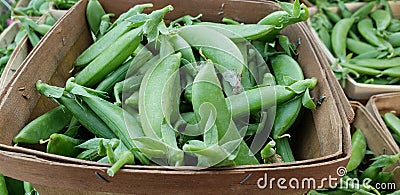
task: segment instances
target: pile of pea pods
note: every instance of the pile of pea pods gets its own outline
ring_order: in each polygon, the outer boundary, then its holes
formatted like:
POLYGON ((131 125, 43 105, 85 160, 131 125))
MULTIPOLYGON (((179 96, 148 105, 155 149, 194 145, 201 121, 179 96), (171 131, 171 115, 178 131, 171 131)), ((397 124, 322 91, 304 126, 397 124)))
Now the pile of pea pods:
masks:
POLYGON ((397 162, 400 157, 400 153, 392 155, 377 155, 370 151, 364 134, 361 129, 356 129, 353 134, 351 142, 352 144, 352 151, 349 162, 346 167, 346 173, 337 185, 334 187, 322 189, 312 190, 307 194, 311 195, 334 194, 392 194, 394 195, 400 192, 395 190, 396 185, 393 181, 394 173, 397 169, 389 170, 388 168, 397 162))
POLYGON ((373 1, 363 4, 358 10, 350 11, 343 2, 339 1, 337 6, 339 11, 337 14, 330 9, 331 4, 321 3, 317 4, 319 12, 311 17, 312 26, 316 31, 321 40, 337 60, 332 66, 332 68, 338 78, 344 80, 348 74, 359 83, 383 85, 395 85, 400 84, 400 20, 394 17, 388 1, 384 0, 373 1))
POLYGON ((201 16, 183 16, 168 24, 164 23, 164 16, 174 8, 170 5, 146 14, 141 12, 145 9, 153 7, 152 3, 136 5, 110 23, 111 14, 107 14, 97 0, 90 0, 87 5, 86 16, 94 41, 74 62, 74 76, 68 79, 64 88, 37 81, 36 88, 43 95, 58 103, 57 107, 30 122, 13 139, 14 143, 28 147, 32 144, 46 144, 46 152, 75 158, 113 164, 107 172, 111 177, 125 164, 210 167, 246 165, 257 165, 263 163, 279 163, 295 161, 289 142, 290 130, 304 108, 317 109, 310 94, 317 84, 317 78, 305 78, 301 67, 295 59, 297 54, 296 47, 288 38, 279 32, 287 26, 308 19, 308 9, 297 0, 293 3, 280 2, 282 10, 271 13, 263 18, 256 24, 244 24, 229 18, 224 18, 221 23, 201 21, 201 16))

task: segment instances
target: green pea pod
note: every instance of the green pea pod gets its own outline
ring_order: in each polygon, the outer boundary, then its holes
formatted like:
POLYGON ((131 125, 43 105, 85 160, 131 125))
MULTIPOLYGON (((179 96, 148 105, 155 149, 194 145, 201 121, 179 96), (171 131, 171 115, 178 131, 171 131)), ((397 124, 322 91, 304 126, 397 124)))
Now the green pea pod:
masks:
POLYGON ((0 194, 7 195, 9 194, 8 191, 5 178, 3 174, 0 174, 0 194))
MULTIPOLYGON (((193 96, 192 101, 195 114, 198 121, 202 120, 208 122, 207 118, 210 116, 215 116, 215 122, 218 132, 218 144, 223 145, 233 141, 242 139, 233 121, 224 97, 222 89, 212 63, 207 62, 200 70, 195 79, 192 86, 193 92, 193 96)), ((257 160, 251 152, 246 143, 243 140, 235 144, 228 148, 228 152, 231 153, 238 147, 238 152, 234 161, 236 165, 253 164, 258 164, 257 160)), ((218 162, 224 159, 217 159, 218 162)), ((227 156, 223 158, 229 157, 227 156)))
POLYGON ((148 3, 145 4, 140 4, 136 5, 125 12, 118 17, 110 27, 110 29, 112 29, 118 25, 122 23, 127 19, 135 15, 141 14, 144 9, 148 8, 152 8, 154 4, 148 3))
POLYGON ((106 34, 106 33, 111 25, 110 18, 111 17, 115 16, 114 14, 110 13, 111 14, 106 14, 101 17, 100 25, 99 28, 99 32, 97 38, 98 39, 106 34))
POLYGON ((323 7, 321 8, 326 15, 332 23, 336 23, 340 21, 341 19, 341 17, 339 15, 328 8, 327 7, 323 7))
POLYGON ((179 35, 188 42, 191 46, 201 50, 202 55, 211 60, 216 64, 221 73, 228 71, 233 71, 236 75, 240 75, 243 70, 244 60, 242 55, 238 47, 228 38, 224 35, 219 32, 207 27, 203 26, 188 26, 181 28, 178 32, 179 35))
POLYGON ((346 167, 347 171, 349 172, 357 168, 361 163, 364 158, 366 152, 366 148, 367 146, 365 138, 361 130, 362 129, 358 129, 353 133, 352 138, 352 151, 349 162, 348 163, 346 167))
POLYGON ((392 44, 393 47, 400 47, 400 32, 395 32, 397 33, 393 33, 389 35, 388 40, 390 44, 392 44))
POLYGON ((249 24, 234 25, 217 23, 209 22, 200 22, 195 25, 199 25, 206 26, 215 30, 223 34, 234 41, 243 41, 243 38, 249 40, 255 40, 263 37, 270 33, 270 32, 274 30, 275 26, 271 25, 249 24))
POLYGON ((284 137, 282 138, 276 139, 276 150, 277 154, 279 154, 282 158, 284 162, 294 162, 295 160, 295 159, 292 152, 289 142, 289 138, 288 137, 284 137))
POLYGON ((74 62, 74 66, 85 66, 95 59, 98 56, 111 45, 120 37, 131 29, 133 27, 130 27, 131 22, 125 21, 119 25, 108 32, 102 37, 100 38, 86 49, 74 62))
POLYGON ((230 96, 225 99, 227 103, 233 118, 247 115, 251 111, 258 111, 261 109, 267 109, 285 102, 293 98, 297 95, 303 93, 307 88, 311 90, 316 86, 317 82, 317 78, 312 78, 295 82, 295 83, 289 86, 283 86, 279 85, 273 86, 265 86, 245 91, 239 94, 230 96), (275 94, 275 97, 271 97, 271 94, 275 94), (248 101, 242 101, 246 99, 248 101))
POLYGON ((331 36, 327 29, 325 27, 321 27, 318 31, 317 29, 317 33, 319 37, 324 44, 328 49, 330 51, 332 51, 331 36))
POLYGON ((70 157, 75 157, 81 152, 80 148, 75 147, 83 142, 83 141, 66 136, 66 135, 54 133, 50 136, 49 141, 47 144, 46 152, 48 153, 60 155, 70 157))
MULTIPOLYGON (((362 19, 366 17, 370 14, 371 11, 374 7, 376 3, 374 2, 370 2, 368 3, 367 3, 355 11, 351 16, 351 17, 356 18, 355 22, 357 22, 362 19)), ((377 11, 376 9, 375 13, 377 11)), ((390 20, 389 21, 390 23, 390 20)))
POLYGON ((144 77, 140 87, 139 104, 139 111, 143 129, 144 134, 149 137, 156 138, 161 138, 161 126, 166 118, 168 122, 172 122, 171 121, 172 110, 175 109, 171 101, 175 101, 171 99, 173 95, 171 93, 173 89, 173 86, 176 80, 179 80, 177 73, 180 63, 181 53, 170 55, 161 60, 157 65, 147 71, 144 77), (160 83, 164 83, 161 86, 160 83))
POLYGON ((393 77, 400 77, 400 68, 399 66, 397 67, 389 68, 383 71, 382 72, 383 75, 385 75, 393 77))
POLYGON ((332 31, 331 41, 332 45, 332 49, 335 55, 341 62, 345 62, 346 60, 346 39, 351 27, 353 24, 355 20, 354 18, 345 18, 336 23, 332 31))
POLYGON ((175 50, 179 51, 182 55, 182 59, 183 58, 187 60, 191 63, 195 63, 196 61, 192 49, 189 44, 183 38, 177 34, 175 34, 171 36, 170 35, 169 39, 175 50))
MULTIPOLYGON (((283 104, 278 104, 276 111, 274 123, 272 130, 272 134, 274 139, 275 139, 285 133, 290 127, 293 124, 299 113, 302 105, 301 98, 296 98, 283 104)), ((293 58, 285 54, 282 54, 271 57, 271 65, 278 85, 290 85, 294 83, 288 83, 285 77, 290 77, 295 80, 303 80, 304 78, 303 72, 300 66, 293 58)))
POLYGON ((89 1, 86 8, 86 17, 90 28, 92 32, 96 35, 98 34, 100 26, 101 21, 101 17, 106 14, 102 6, 98 0, 89 0, 89 1))
POLYGON ((27 26, 25 28, 30 42, 34 48, 40 41, 40 37, 27 26))
POLYGON ((400 57, 393 57, 395 58, 387 59, 351 59, 349 62, 358 66, 363 67, 378 69, 383 69, 392 68, 400 66, 400 57))
POLYGON ((29 123, 13 138, 13 143, 39 144, 40 140, 44 140, 49 138, 51 134, 61 132, 67 124, 68 124, 72 117, 71 113, 65 106, 59 106, 40 116, 29 123))
POLYGON ((387 49, 389 52, 393 52, 393 48, 392 45, 381 37, 378 37, 376 34, 376 30, 373 26, 373 24, 372 19, 368 18, 365 18, 361 20, 357 25, 358 30, 364 39, 368 41, 371 44, 375 46, 387 49))
MULTIPOLYGON (((117 137, 98 116, 90 109, 86 105, 81 103, 77 101, 75 96, 61 93, 61 95, 58 95, 53 92, 52 91, 53 86, 50 86, 44 83, 43 84, 40 80, 36 82, 36 87, 39 92, 40 93, 63 105, 67 109, 71 112, 74 117, 87 129, 95 135, 101 137, 108 138, 112 138, 117 137)), ((62 88, 60 89, 63 91, 65 90, 62 88)), ((61 107, 63 106, 58 106, 61 107)))
MULTIPOLYGON (((378 31, 384 31, 390 24, 391 19, 392 19, 391 15, 387 11, 379 9, 377 9, 370 15, 373 20, 375 21, 375 25, 376 25, 378 31)), ((375 2, 370 2, 373 3, 375 2)))
POLYGON ((387 126, 392 132, 398 136, 400 136, 400 120, 397 116, 390 112, 388 112, 383 115, 383 117, 384 121, 387 126))
POLYGON ((366 59, 377 58, 377 59, 381 58, 380 56, 386 57, 388 54, 388 52, 384 52, 377 50, 373 50, 375 51, 369 51, 356 56, 357 57, 351 58, 354 59, 366 59))
POLYGON ((121 36, 98 56, 76 75, 76 83, 82 85, 90 87, 95 85, 102 81, 106 76, 108 74, 118 68, 133 52, 137 48, 139 44, 142 39, 142 34, 143 32, 141 28, 139 28, 130 31, 121 36))
POLYGON ((76 158, 79 159, 85 160, 96 161, 100 160, 102 158, 98 153, 98 149, 96 148, 97 149, 92 149, 86 150, 77 155, 76 158))
POLYGON ((123 64, 117 69, 108 75, 105 79, 100 82, 96 88, 96 90, 103 91, 109 93, 111 92, 115 84, 123 80, 124 80, 128 70, 130 67, 132 60, 129 60, 123 64))
POLYGON ((375 51, 377 51, 377 48, 374 47, 367 43, 361 41, 355 40, 351 38, 347 38, 346 41, 346 43, 347 49, 351 51, 356 54, 360 54, 375 51))
POLYGON ((351 11, 347 8, 344 2, 345 1, 339 0, 338 3, 338 7, 343 18, 350 18, 352 15, 351 11))
POLYGON ((379 75, 383 72, 382 71, 374 69, 374 68, 365 67, 356 65, 349 63, 342 63, 341 65, 344 67, 351 69, 361 74, 375 76, 379 75))
POLYGON ((381 170, 381 168, 380 167, 370 166, 368 168, 363 171, 360 177, 361 179, 365 179, 368 178, 372 180, 372 181, 376 181, 374 180, 376 179, 378 175, 381 170))

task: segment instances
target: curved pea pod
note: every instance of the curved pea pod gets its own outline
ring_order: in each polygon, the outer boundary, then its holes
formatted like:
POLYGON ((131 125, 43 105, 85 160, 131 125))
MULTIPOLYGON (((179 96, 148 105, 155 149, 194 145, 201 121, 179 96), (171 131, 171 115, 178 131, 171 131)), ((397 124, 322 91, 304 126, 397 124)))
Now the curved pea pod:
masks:
POLYGON ((143 32, 141 28, 137 28, 130 31, 121 36, 98 56, 76 75, 75 79, 77 84, 83 85, 89 87, 93 86, 97 84, 105 78, 109 73, 113 71, 121 65, 133 52, 137 48, 139 44, 142 39, 142 34, 143 32))
POLYGON ((400 57, 393 57, 395 58, 387 59, 351 59, 349 62, 356 65, 363 67, 378 69, 383 69, 392 68, 400 66, 400 57))
POLYGON ((175 101, 180 98, 172 99, 174 95, 173 92, 172 94, 174 86, 179 79, 178 69, 180 64, 181 54, 177 53, 168 56, 163 59, 155 66, 147 71, 140 86, 139 95, 139 110, 143 131, 146 136, 153 138, 161 138, 161 126, 165 120, 171 123, 171 115, 173 115, 174 109, 178 108, 175 101))
MULTIPOLYGON (((373 8, 374 8, 375 4, 375 2, 371 2, 367 3, 355 11, 351 16, 352 17, 357 19, 355 21, 357 22, 362 19, 368 16, 373 8)), ((390 18, 389 21, 390 23, 390 18)))
POLYGON ((275 26, 271 25, 251 24, 241 24, 239 25, 225 24, 209 22, 202 22, 195 24, 209 27, 223 34, 234 41, 243 41, 243 38, 249 40, 255 40, 261 38, 265 36, 275 29, 275 26))
POLYGON ((385 123, 392 132, 398 136, 400 136, 400 120, 397 116, 390 112, 388 112, 383 115, 383 120, 384 118, 385 123))
POLYGON ((101 21, 101 17, 106 14, 102 6, 98 0, 89 0, 89 1, 86 8, 86 17, 90 28, 92 32, 96 35, 98 34, 100 26, 101 21))
MULTIPOLYGON (((391 19, 392 19, 391 15, 387 11, 379 9, 377 9, 370 15, 373 20, 375 21, 375 25, 376 25, 378 31, 384 31, 390 24, 391 19)), ((373 3, 375 2, 370 2, 373 3)))
POLYGON ((59 106, 40 116, 29 123, 13 138, 13 142, 16 143, 36 144, 40 142, 40 140, 44 140, 49 138, 51 134, 61 132, 66 126, 72 118, 72 114, 65 106, 59 106))
POLYGON ((388 40, 390 44, 392 44, 393 47, 400 47, 400 32, 395 32, 397 33, 393 33, 389 35, 388 40))
POLYGON ((121 24, 109 31, 86 49, 76 60, 75 59, 74 66, 80 67, 78 66, 85 66, 95 59, 98 56, 111 45, 120 37, 133 27, 130 27, 131 23, 132 22, 125 21, 121 23, 121 24))
POLYGON ((125 79, 125 77, 129 68, 130 68, 132 60, 129 60, 123 64, 117 69, 111 73, 103 80, 97 85, 96 90, 103 91, 109 93, 111 92, 115 84, 125 79))
POLYGON ((357 25, 358 30, 364 39, 368 41, 372 45, 386 49, 390 52, 393 52, 393 48, 392 45, 381 37, 378 37, 376 34, 376 30, 373 26, 373 24, 372 19, 368 18, 365 18, 361 20, 357 25))
POLYGON ((364 158, 366 152, 366 148, 367 146, 365 138, 361 130, 359 129, 358 129, 353 133, 351 142, 352 144, 352 151, 349 162, 348 163, 346 167, 347 171, 349 171, 349 172, 357 168, 361 163, 364 158))
MULTIPOLYGON (((280 54, 271 58, 271 66, 275 75, 276 81, 278 85, 292 85, 291 81, 296 80, 303 80, 304 76, 302 70, 300 66, 293 58, 288 55, 284 54, 280 54), (292 80, 290 81, 286 78, 291 78, 292 80)), ((296 98, 283 104, 277 106, 274 123, 272 130, 272 134, 274 139, 275 139, 286 132, 294 122, 298 115, 302 106, 301 98, 296 98)))
POLYGON ((195 63, 196 61, 191 47, 182 37, 177 34, 175 34, 169 37, 170 44, 171 43, 175 50, 179 51, 182 55, 182 59, 183 58, 187 60, 191 63, 195 63))
POLYGON ((378 49, 371 45, 362 41, 356 40, 351 38, 347 38, 346 41, 346 43, 347 49, 351 51, 356 54, 360 54, 370 52, 375 51, 378 49))
POLYGON ((55 133, 51 135, 47 144, 46 152, 48 153, 60 155, 70 157, 75 157, 81 152, 81 148, 75 147, 84 142, 81 140, 75 139, 65 135, 55 133))
POLYGON ((344 18, 335 24, 332 30, 332 34, 331 39, 333 53, 335 54, 335 57, 339 58, 340 62, 345 62, 346 60, 346 39, 351 27, 353 24, 355 20, 354 18, 344 18))
POLYGON ((184 39, 193 47, 200 50, 201 48, 201 53, 208 59, 212 60, 217 66, 217 67, 222 74, 227 71, 233 71, 236 75, 240 75, 242 73, 244 64, 244 59, 238 47, 231 40, 221 33, 212 29, 208 27, 197 25, 192 26, 188 26, 181 28, 177 33, 184 39))

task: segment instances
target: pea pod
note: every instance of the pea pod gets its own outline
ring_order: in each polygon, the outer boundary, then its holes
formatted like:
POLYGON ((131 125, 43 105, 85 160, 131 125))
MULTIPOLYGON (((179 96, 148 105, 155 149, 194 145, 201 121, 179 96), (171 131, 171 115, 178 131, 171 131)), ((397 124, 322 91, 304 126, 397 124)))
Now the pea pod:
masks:
POLYGON ((345 62, 346 60, 346 39, 351 27, 353 24, 355 20, 354 18, 346 18, 341 20, 333 26, 331 41, 332 45, 332 49, 335 55, 341 62, 345 62))
MULTIPOLYGON (((303 80, 304 76, 301 68, 297 62, 293 58, 285 54, 281 54, 276 56, 271 57, 271 65, 275 75, 276 81, 278 85, 289 85, 294 84, 288 82, 285 78, 289 77, 294 80, 303 80)), ((289 101, 284 104, 279 104, 276 111, 274 123, 272 130, 272 135, 274 139, 276 139, 287 131, 294 122, 298 115, 302 106, 301 98, 296 98, 290 101, 289 101)))
MULTIPOLYGON (((377 10, 376 10, 370 15, 373 20, 375 21, 375 25, 376 25, 378 31, 383 31, 390 25, 391 17, 390 13, 384 10, 379 9, 377 10)), ((371 3, 373 3, 372 1, 371 3)))
POLYGON ((400 66, 400 57, 393 57, 395 58, 387 59, 351 59, 349 62, 353 64, 357 65, 361 67, 365 67, 369 68, 380 69, 378 70, 384 69, 396 67, 400 66))
POLYGON ((341 17, 337 14, 328 8, 327 7, 323 7, 321 8, 326 15, 329 19, 331 22, 336 23, 340 21, 341 19, 341 17))
POLYGON ((63 105, 58 107, 60 108, 64 107, 70 111, 73 115, 81 124, 95 135, 101 137, 108 138, 112 138, 117 137, 98 116, 84 104, 80 104, 75 98, 75 97, 70 94, 63 94, 64 88, 58 88, 62 91, 59 95, 52 92, 53 88, 57 88, 44 83, 39 80, 36 84, 37 90, 42 94, 58 102, 63 105))
POLYGON ((390 44, 392 44, 393 47, 400 47, 400 32, 395 32, 397 33, 393 33, 389 35, 388 40, 390 44))
POLYGON ((383 71, 382 72, 383 75, 385 75, 393 77, 400 77, 400 68, 399 66, 397 67, 389 68, 383 71))
POLYGON ((44 140, 49 138, 51 134, 61 132, 71 119, 72 118, 72 114, 67 108, 63 106, 59 106, 44 114, 35 119, 29 123, 13 138, 13 143, 39 144, 40 140, 44 140))
POLYGON ((364 158, 364 156, 366 152, 366 147, 367 147, 365 138, 361 130, 362 129, 357 129, 354 133, 353 132, 351 144, 352 142, 352 150, 350 158, 348 163, 346 167, 347 171, 349 171, 349 172, 357 168, 361 163, 364 158))
POLYGON ((317 31, 319 37, 324 44, 328 49, 328 50, 332 51, 331 38, 331 36, 327 29, 328 28, 322 27, 317 31))
POLYGON ((170 122, 170 118, 172 114, 172 110, 176 108, 171 103, 172 93, 171 95, 173 85, 177 79, 173 79, 178 77, 177 73, 180 63, 181 53, 170 55, 161 60, 157 65, 147 71, 140 86, 139 94, 139 109, 140 117, 142 124, 144 134, 149 137, 156 138, 161 138, 161 126, 165 119, 170 122), (164 83, 161 86, 160 83, 164 83), (160 95, 161 92, 164 95, 160 95))
POLYGON ((382 72, 382 71, 367 67, 359 66, 349 63, 342 63, 341 65, 344 67, 351 69, 361 74, 367 75, 376 76, 380 75, 382 72))
POLYGON ((346 41, 346 45, 349 50, 356 54, 360 54, 369 52, 376 51, 377 49, 369 44, 361 41, 355 40, 351 38, 347 38, 346 41))
POLYGON ((295 159, 292 152, 289 142, 289 138, 288 137, 284 137, 282 138, 276 139, 276 150, 277 154, 279 154, 282 158, 284 162, 294 162, 295 160, 295 159))
POLYGON ((384 118, 385 123, 392 132, 398 136, 400 136, 400 120, 397 116, 390 112, 388 112, 383 115, 383 120, 384 118))
POLYGON ((98 56, 76 75, 76 83, 82 85, 90 87, 95 85, 104 79, 106 75, 113 71, 121 65, 133 52, 137 48, 139 44, 142 39, 142 34, 143 32, 141 28, 137 28, 126 33, 120 37, 112 44, 103 51, 101 55, 98 56))
MULTIPOLYGON (((373 8, 374 8, 375 4, 375 2, 371 2, 367 3, 355 11, 351 16, 351 17, 356 18, 355 22, 357 22, 362 19, 368 16, 373 8)), ((375 12, 378 11, 377 9, 375 12)))
MULTIPOLYGON (((222 145, 231 141, 242 139, 233 121, 224 97, 222 89, 212 63, 208 61, 200 70, 195 79, 192 86, 193 94, 192 101, 197 120, 201 121, 203 117, 215 116, 215 124, 217 128, 218 144, 222 145), (205 112, 207 116, 203 116, 205 112)), ((258 164, 257 160, 251 152, 246 143, 242 140, 241 142, 238 142, 238 153, 234 161, 236 165, 253 164, 258 164)), ((233 146, 233 150, 229 151, 231 154, 236 147, 233 146)), ((203 122, 208 120, 203 118, 203 122)))
POLYGON ((89 1, 86 8, 86 17, 90 28, 92 32, 96 35, 98 34, 100 26, 101 21, 101 17, 106 14, 102 6, 98 0, 89 0, 89 1))
POLYGON ((400 144, 400 136, 396 135, 398 134, 392 133, 392 136, 397 143, 399 146, 400 144))
POLYGON ((8 192, 5 178, 3 174, 0 174, 0 194, 6 195, 10 194, 8 192))
POLYGON ((47 144, 46 152, 48 153, 60 155, 70 157, 75 157, 81 152, 80 148, 75 147, 84 142, 81 140, 75 139, 65 135, 55 133, 50 136, 49 141, 47 144))
POLYGON ((198 26, 188 26, 181 28, 178 32, 179 35, 188 42, 191 46, 196 48, 200 50, 201 48, 201 53, 207 58, 211 60, 218 65, 217 67, 222 73, 226 71, 233 71, 236 75, 240 75, 243 70, 244 60, 242 55, 240 51, 236 45, 229 39, 224 35, 219 32, 204 26, 198 26))
POLYGON ((374 29, 372 19, 368 18, 365 18, 361 20, 357 25, 358 30, 364 39, 368 41, 372 45, 386 49, 390 52, 393 52, 393 48, 392 45, 381 37, 378 37, 375 32, 376 32, 376 29, 374 29))
POLYGON ((279 85, 273 86, 266 86, 253 89, 245 91, 239 94, 230 96, 225 99, 227 103, 231 113, 234 118, 247 115, 251 111, 258 111, 261 109, 266 109, 270 108, 275 105, 280 104, 289 100, 293 98, 297 95, 303 93, 307 89, 312 89, 316 86, 317 82, 317 78, 310 78, 312 79, 307 79, 296 82, 289 86, 283 86, 279 85), (271 94, 275 94, 275 97, 271 97, 271 94), (248 101, 242 101, 246 99, 248 101))
POLYGON ((199 25, 206 26, 215 30, 223 34, 234 41, 243 41, 243 38, 249 40, 255 40, 263 37, 270 33, 270 32, 274 30, 275 26, 271 25, 249 24, 234 25, 217 23, 209 22, 200 22, 195 25, 199 25))
POLYGON ((132 28, 130 27, 131 23, 132 22, 124 21, 119 25, 108 32, 102 37, 100 38, 86 49, 74 62, 74 66, 80 67, 81 66, 85 66, 95 59, 98 56, 111 45, 120 37, 132 28))

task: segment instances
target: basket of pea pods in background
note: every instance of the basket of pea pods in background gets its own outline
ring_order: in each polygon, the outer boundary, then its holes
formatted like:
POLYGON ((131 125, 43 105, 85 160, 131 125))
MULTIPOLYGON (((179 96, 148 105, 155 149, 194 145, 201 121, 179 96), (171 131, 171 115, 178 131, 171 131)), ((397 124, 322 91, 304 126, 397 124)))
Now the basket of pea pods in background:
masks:
POLYGON ((375 95, 370 98, 366 105, 366 107, 373 117, 378 121, 380 126, 384 129, 387 136, 392 137, 391 143, 399 152, 400 141, 399 137, 400 131, 400 121, 399 116, 400 110, 399 101, 400 95, 397 91, 392 93, 387 93, 375 95))
MULTIPOLYGON (((10 28, 15 35, 10 37, 11 44, 2 47, 2 57, 6 58, 5 64, 0 65, 0 93, 7 84, 31 51, 33 50, 40 40, 47 32, 55 22, 55 20, 52 16, 48 15, 43 15, 36 21, 35 21, 28 17, 22 16, 14 16, 15 21, 10 28)), ((4 33, 9 33, 12 31, 4 31, 4 33)), ((8 34, 3 36, 9 36, 8 34)))
POLYGON ((393 139, 390 134, 388 135, 385 129, 383 129, 375 118, 371 114, 364 105, 359 102, 353 101, 351 103, 356 115, 351 125, 352 143, 352 153, 349 162, 346 167, 346 170, 340 184, 337 187, 313 190, 308 193, 309 195, 321 193, 326 194, 334 193, 343 194, 347 193, 380 194, 396 194, 396 190, 399 190, 400 180, 399 168, 400 166, 400 152, 398 147, 393 145, 393 139))
MULTIPOLYGON (((1 144, 0 157, 1 161, 0 172, 32 183, 39 193, 49 194, 60 193, 101 192, 124 193, 141 193, 160 192, 164 193, 187 192, 209 193, 222 192, 281 192, 276 186, 264 188, 257 182, 267 180, 266 176, 287 179, 294 177, 299 179, 314 177, 319 185, 322 178, 330 177, 339 177, 336 172, 338 167, 346 165, 350 154, 350 129, 349 121, 344 112, 339 111, 341 105, 336 101, 342 101, 332 94, 333 88, 326 79, 324 71, 310 39, 306 36, 307 30, 305 23, 296 23, 285 28, 281 33, 288 38, 281 36, 282 43, 289 41, 295 44, 296 60, 304 73, 305 78, 317 78, 317 85, 310 92, 313 102, 317 105, 315 109, 304 109, 298 124, 288 132, 291 136, 290 143, 293 149, 294 162, 283 162, 267 164, 214 167, 200 170, 192 166, 166 166, 144 165, 136 159, 137 165, 125 165, 113 176, 109 174, 111 165, 107 163, 78 159, 44 152, 45 144, 33 146, 26 144, 13 145, 12 139, 30 122, 57 106, 57 104, 49 99, 60 97, 51 95, 66 86, 78 86, 69 78, 73 76, 73 65, 77 58, 93 43, 91 30, 86 19, 86 8, 88 1, 83 0, 76 4, 45 36, 39 46, 29 56, 30 60, 23 63, 21 69, 13 78, 1 95, 0 114, 1 144), (48 89, 42 96, 35 88, 35 84, 48 89), (57 181, 63 180, 62 185, 57 181)), ((250 24, 255 23, 267 15, 280 9, 276 3, 270 2, 240 1, 167 1, 135 1, 120 0, 112 2, 99 1, 106 11, 118 16, 136 4, 153 3, 155 7, 144 10, 147 13, 173 5, 174 10, 165 15, 166 24, 187 14, 194 16, 181 19, 186 22, 196 20, 218 22, 225 17, 250 24), (243 10, 236 9, 244 6, 249 9, 243 10), (193 18, 199 14, 203 15, 199 18, 193 18), (250 15, 248 10, 252 10, 250 15)), ((300 193, 308 191, 310 187, 306 189, 285 189, 289 193, 300 193)), ((81 79, 77 74, 76 82, 81 79)), ((179 57, 175 53, 172 57, 179 57)))
POLYGON ((60 18, 67 13, 68 9, 72 7, 77 1, 77 0, 66 1, 62 0, 51 0, 49 6, 49 12, 54 18, 58 20, 60 18))
POLYGON ((396 37, 398 33, 397 25, 398 21, 399 3, 394 1, 372 2, 364 3, 359 2, 353 3, 340 3, 334 7, 332 4, 322 4, 311 8, 310 12, 312 16, 308 22, 309 26, 313 29, 313 33, 318 39, 321 49, 325 54, 331 63, 331 67, 337 76, 341 83, 347 96, 351 99, 361 101, 365 103, 371 95, 388 92, 400 91, 397 72, 399 59, 398 45, 396 37), (333 34, 335 22, 333 21, 342 21, 333 34), (342 12, 344 12, 348 19, 343 20, 342 12), (348 31, 342 28, 348 26, 348 31), (378 22, 380 26, 375 26, 378 22), (337 37, 342 34, 341 38, 337 37))

